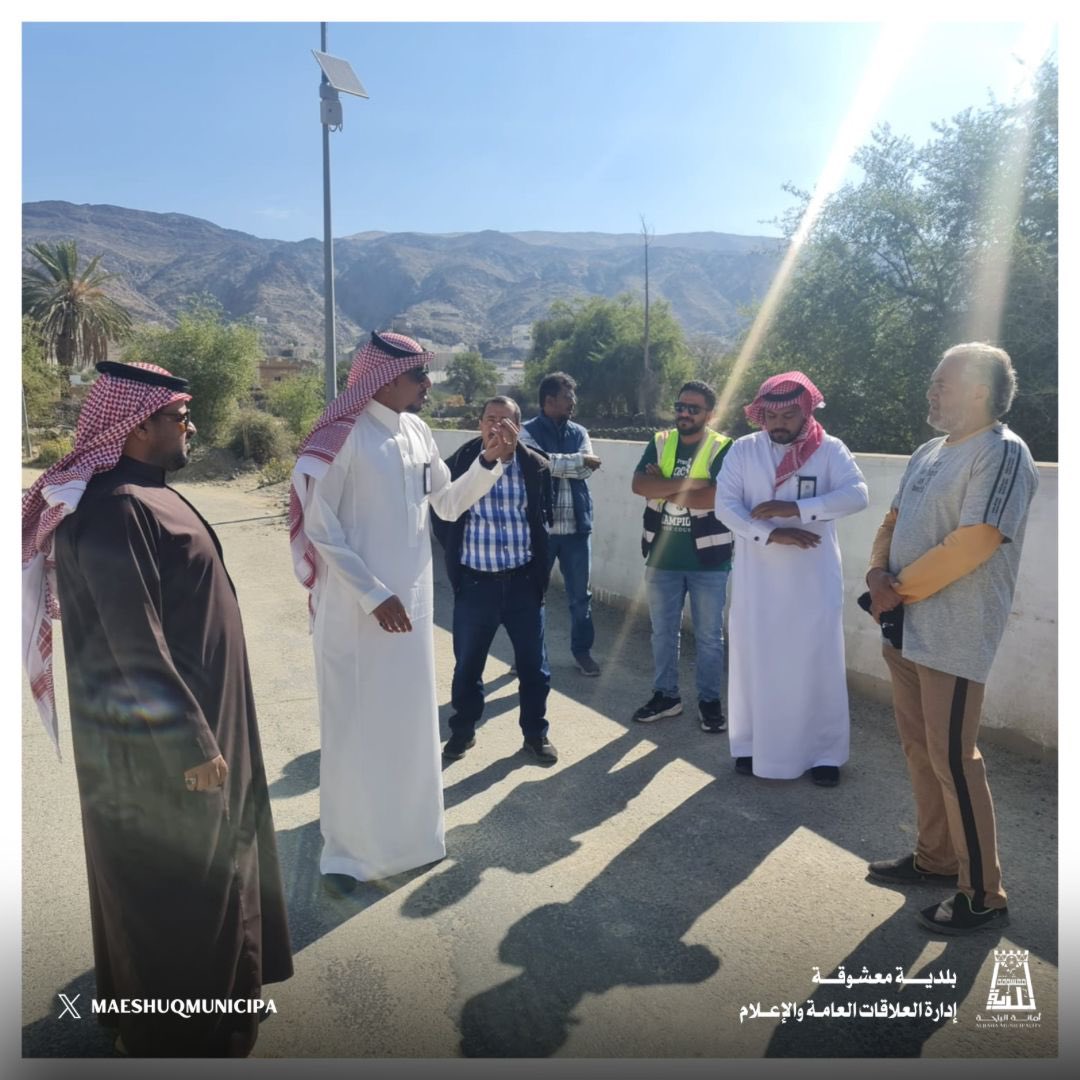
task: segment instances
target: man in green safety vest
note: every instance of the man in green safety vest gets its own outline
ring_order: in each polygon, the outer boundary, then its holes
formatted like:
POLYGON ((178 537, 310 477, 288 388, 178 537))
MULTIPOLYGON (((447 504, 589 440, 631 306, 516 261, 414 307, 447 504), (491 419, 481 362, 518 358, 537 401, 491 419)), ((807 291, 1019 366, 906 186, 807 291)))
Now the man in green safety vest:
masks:
POLYGON ((716 734, 727 729, 721 701, 724 666, 724 615, 728 574, 731 568, 733 536, 714 513, 716 478, 732 440, 708 427, 714 415, 717 394, 709 384, 695 380, 684 384, 675 403, 675 429, 658 432, 647 445, 633 477, 632 492, 646 498, 641 546, 646 562, 646 589, 651 621, 654 668, 653 697, 633 714, 634 721, 648 723, 683 712, 678 683, 681 622, 685 600, 689 593, 696 648, 695 670, 699 717, 703 731, 716 734))

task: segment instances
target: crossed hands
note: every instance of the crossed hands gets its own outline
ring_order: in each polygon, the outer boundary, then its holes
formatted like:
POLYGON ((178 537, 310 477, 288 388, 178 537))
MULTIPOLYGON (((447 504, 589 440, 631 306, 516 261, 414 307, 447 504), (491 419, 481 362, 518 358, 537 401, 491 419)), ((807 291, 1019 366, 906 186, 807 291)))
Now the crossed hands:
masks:
MULTIPOLYGON (((813 531, 792 527, 777 527, 772 530, 766 542, 768 544, 774 543, 806 549, 813 549, 821 543, 821 536, 813 531)), ((799 516, 797 502, 784 500, 767 500, 756 505, 750 512, 751 519, 758 520, 769 518, 786 518, 799 516)))

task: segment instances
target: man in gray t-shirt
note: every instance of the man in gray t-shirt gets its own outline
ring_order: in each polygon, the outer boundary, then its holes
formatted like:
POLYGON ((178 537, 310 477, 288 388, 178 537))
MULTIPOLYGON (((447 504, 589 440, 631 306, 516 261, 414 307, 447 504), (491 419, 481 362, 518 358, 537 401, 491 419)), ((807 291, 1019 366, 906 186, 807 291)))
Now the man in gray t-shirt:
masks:
POLYGON ((891 676, 897 725, 913 785, 919 831, 915 853, 869 865, 870 879, 892 883, 957 885, 956 897, 922 911, 919 922, 936 933, 961 934, 1008 925, 1007 901, 998 860, 993 805, 976 739, 985 683, 1011 609, 1027 515, 1039 479, 1026 444, 1000 421, 1011 405, 1017 382, 1007 352, 976 342, 949 348, 934 372, 928 393, 930 425, 946 434, 921 446, 911 457, 891 507, 875 539, 867 578, 873 616, 902 609, 902 645, 882 644, 891 676))

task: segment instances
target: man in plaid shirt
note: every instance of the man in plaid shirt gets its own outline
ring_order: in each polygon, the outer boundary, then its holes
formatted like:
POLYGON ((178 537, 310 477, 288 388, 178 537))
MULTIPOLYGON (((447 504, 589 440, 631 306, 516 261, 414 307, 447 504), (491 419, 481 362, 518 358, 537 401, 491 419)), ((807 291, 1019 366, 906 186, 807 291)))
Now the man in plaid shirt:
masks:
MULTIPOLYGON (((442 752, 446 760, 458 760, 475 744, 474 732, 484 709, 483 673, 491 643, 500 625, 505 627, 513 647, 519 683, 519 721, 524 739, 523 750, 545 765, 557 761, 557 753, 547 736, 546 704, 550 682, 544 632, 544 596, 548 581, 547 527, 551 519, 551 480, 546 457, 520 444, 502 462, 503 473, 488 493, 451 524, 433 517, 433 528, 445 551, 446 567, 455 596, 453 623, 455 663, 451 700, 455 712, 448 722, 452 733, 442 752)), ((484 403, 480 422, 481 436, 464 444, 445 461, 453 478, 467 470, 489 438, 490 431, 504 421, 520 426, 520 412, 514 400, 497 396, 484 403)))

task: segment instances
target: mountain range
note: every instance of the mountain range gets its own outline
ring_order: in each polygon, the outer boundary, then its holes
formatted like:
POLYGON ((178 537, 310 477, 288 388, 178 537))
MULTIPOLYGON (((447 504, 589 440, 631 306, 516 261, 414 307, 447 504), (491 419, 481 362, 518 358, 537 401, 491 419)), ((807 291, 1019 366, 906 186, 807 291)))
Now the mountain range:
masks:
MULTIPOLYGON (((553 301, 589 295, 614 296, 625 292, 644 297, 643 239, 640 234, 481 231, 451 234, 365 232, 334 240, 338 341, 345 352, 370 329, 392 327, 447 347, 463 343, 488 355, 522 346, 529 325, 547 314, 553 301)), ((149 212, 113 206, 44 201, 23 204, 23 244, 74 239, 83 259, 101 254, 101 267, 118 275, 108 289, 140 321, 170 325, 189 297, 211 293, 231 318, 253 320, 259 327, 268 350, 293 348, 300 357, 321 356, 323 339, 323 249, 321 240, 284 241, 264 239, 183 214, 149 212)), ((730 341, 747 323, 746 306, 765 296, 785 243, 774 237, 698 232, 652 236, 649 249, 650 296, 667 301, 686 333, 730 341)))

